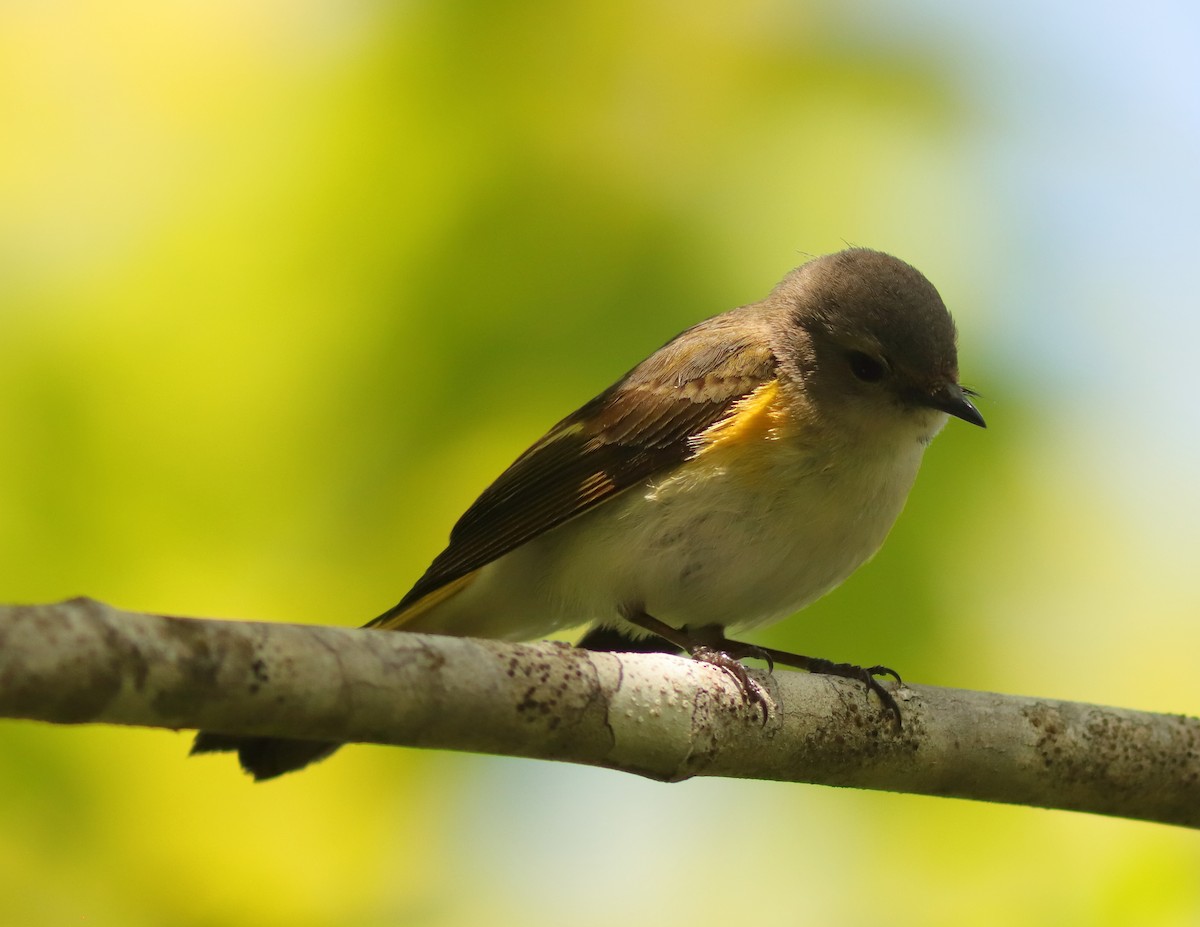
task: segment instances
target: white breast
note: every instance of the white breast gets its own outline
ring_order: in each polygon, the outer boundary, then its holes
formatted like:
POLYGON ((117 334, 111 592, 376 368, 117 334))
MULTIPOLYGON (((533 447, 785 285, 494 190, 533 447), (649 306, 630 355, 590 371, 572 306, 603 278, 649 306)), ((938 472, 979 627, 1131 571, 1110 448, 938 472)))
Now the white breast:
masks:
POLYGON ((849 455, 826 449, 818 453, 781 442, 749 467, 741 456, 734 463, 721 454, 696 459, 680 473, 628 492, 537 538, 480 570, 473 582, 419 621, 413 629, 511 639, 529 639, 588 622, 618 623, 622 608, 639 608, 672 626, 718 624, 735 632, 783 619, 838 585, 878 550, 903 506, 918 469, 925 443, 915 439, 849 455))
POLYGON ((903 506, 920 462, 920 444, 903 457, 840 469, 821 461, 781 459, 772 472, 760 473, 752 485, 717 465, 654 485, 650 491, 630 497, 577 532, 573 544, 576 567, 565 561, 559 595, 592 608, 630 603, 673 626, 715 624, 741 630, 785 618, 838 585, 878 550, 903 506))

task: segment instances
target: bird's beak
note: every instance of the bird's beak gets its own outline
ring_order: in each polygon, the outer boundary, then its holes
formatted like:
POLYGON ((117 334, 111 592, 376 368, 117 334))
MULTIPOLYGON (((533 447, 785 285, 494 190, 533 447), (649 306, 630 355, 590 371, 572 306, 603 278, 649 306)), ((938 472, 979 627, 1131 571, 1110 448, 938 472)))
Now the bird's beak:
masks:
POLYGON ((930 407, 940 410, 974 425, 986 428, 986 424, 981 414, 970 400, 969 396, 974 394, 955 383, 946 383, 941 389, 931 395, 924 398, 924 403, 930 407))

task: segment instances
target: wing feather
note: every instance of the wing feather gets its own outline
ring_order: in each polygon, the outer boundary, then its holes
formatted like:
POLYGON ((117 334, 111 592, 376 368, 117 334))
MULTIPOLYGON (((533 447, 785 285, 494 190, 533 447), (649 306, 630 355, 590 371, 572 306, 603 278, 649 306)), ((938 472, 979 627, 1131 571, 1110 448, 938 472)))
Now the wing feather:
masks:
POLYGON ((404 612, 416 603, 549 530, 688 459, 695 453, 694 438, 727 414, 735 403, 775 377, 776 362, 764 336, 743 329, 731 338, 728 331, 730 313, 690 328, 626 375, 620 381, 555 426, 496 479, 468 509, 452 529, 449 544, 399 604, 370 623, 392 628, 404 623, 404 612))

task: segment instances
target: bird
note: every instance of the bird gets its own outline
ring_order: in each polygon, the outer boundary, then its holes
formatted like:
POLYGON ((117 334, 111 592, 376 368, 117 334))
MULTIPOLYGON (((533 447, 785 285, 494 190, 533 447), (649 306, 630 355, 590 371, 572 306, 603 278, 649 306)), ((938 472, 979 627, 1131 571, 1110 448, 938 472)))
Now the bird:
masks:
MULTIPOLYGON (((597 650, 679 650, 731 672, 749 700, 767 706, 763 691, 740 663, 747 656, 861 680, 900 721, 899 707, 875 676, 898 674, 884 666, 862 667, 773 650, 728 638, 788 618, 834 588, 879 550, 905 503, 927 446, 951 417, 986 428, 971 391, 959 383, 956 325, 935 287, 914 267, 884 252, 856 247, 812 259, 789 272, 765 299, 714 316, 683 331, 546 433, 491 483, 453 526, 448 544, 398 603, 365 625, 369 628, 523 641, 586 624, 580 645, 597 650)), ((332 753, 339 743, 199 732, 192 753, 237 751, 243 768, 258 780, 299 769, 332 753)))

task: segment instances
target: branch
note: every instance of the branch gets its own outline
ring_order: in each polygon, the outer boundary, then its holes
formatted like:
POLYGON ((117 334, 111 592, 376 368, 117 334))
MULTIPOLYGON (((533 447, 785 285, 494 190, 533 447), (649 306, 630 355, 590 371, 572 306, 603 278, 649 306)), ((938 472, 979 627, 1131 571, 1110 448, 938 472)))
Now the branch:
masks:
POLYGON ((858 682, 792 672, 756 673, 776 702, 765 725, 757 706, 746 706, 728 674, 705 664, 670 655, 594 653, 555 643, 517 644, 383 631, 163 617, 122 612, 95 601, 78 599, 54 605, 0 607, 0 716, 63 723, 107 723, 425 747, 568 761, 622 770, 669 782, 700 775, 784 780, 945 796, 1074 810, 1200 827, 1200 719, 1073 703, 922 686, 896 688, 905 726, 898 732, 858 682))

